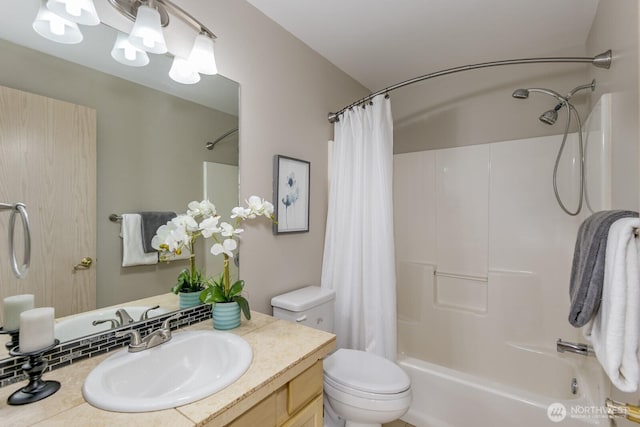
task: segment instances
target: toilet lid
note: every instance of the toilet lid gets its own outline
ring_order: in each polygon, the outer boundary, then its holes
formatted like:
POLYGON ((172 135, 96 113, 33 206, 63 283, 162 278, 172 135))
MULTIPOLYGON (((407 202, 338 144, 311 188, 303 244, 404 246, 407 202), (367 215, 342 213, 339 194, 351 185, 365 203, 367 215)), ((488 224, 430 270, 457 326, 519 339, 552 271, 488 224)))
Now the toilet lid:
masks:
POLYGON ((362 351, 346 349, 339 349, 324 360, 323 368, 325 376, 338 383, 350 388, 371 393, 390 394, 403 392, 410 387, 410 380, 407 374, 396 364, 382 357, 362 351))

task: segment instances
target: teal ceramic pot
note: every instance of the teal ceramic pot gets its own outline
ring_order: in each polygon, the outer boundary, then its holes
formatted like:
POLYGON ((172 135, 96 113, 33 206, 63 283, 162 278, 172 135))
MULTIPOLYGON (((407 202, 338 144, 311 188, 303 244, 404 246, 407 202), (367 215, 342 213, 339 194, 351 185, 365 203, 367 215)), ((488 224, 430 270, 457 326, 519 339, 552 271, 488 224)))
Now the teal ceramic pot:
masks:
POLYGON ((212 313, 214 329, 221 330, 227 330, 239 327, 241 322, 240 315, 240 307, 237 302, 230 302, 226 303, 217 303, 213 306, 212 313))
POLYGON ((179 308, 182 309, 198 305, 201 303, 199 299, 200 295, 200 292, 179 292, 179 308))

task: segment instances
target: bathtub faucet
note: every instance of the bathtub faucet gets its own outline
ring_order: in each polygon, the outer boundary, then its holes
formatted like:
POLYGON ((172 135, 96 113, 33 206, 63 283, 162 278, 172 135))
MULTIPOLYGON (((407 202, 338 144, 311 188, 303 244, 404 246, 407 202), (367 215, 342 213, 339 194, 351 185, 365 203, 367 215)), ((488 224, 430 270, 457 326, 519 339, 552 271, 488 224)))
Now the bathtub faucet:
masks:
POLYGON ((585 356, 593 355, 594 353, 592 347, 586 344, 580 343, 573 343, 564 341, 560 338, 556 341, 557 347, 557 352, 561 353, 568 352, 579 354, 585 356))

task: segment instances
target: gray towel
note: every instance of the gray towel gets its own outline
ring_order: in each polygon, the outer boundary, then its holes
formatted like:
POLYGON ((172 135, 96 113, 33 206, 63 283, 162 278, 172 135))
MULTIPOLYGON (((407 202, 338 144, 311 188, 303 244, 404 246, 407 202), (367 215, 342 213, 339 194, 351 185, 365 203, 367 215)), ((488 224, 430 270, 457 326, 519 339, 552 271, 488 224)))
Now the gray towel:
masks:
POLYGON ((151 246, 151 241, 160 225, 164 225, 173 218, 177 216, 175 212, 168 212, 150 211, 148 212, 139 212, 141 219, 141 226, 143 249, 145 253, 149 253, 157 251, 151 246))
POLYGON ((575 247, 570 282, 570 299, 571 303, 569 321, 574 327, 581 327, 588 323, 597 312, 600 306, 605 268, 605 254, 609 229, 612 224, 619 219, 627 217, 637 217, 639 212, 621 210, 599 211, 592 215, 583 222, 578 231, 575 247))

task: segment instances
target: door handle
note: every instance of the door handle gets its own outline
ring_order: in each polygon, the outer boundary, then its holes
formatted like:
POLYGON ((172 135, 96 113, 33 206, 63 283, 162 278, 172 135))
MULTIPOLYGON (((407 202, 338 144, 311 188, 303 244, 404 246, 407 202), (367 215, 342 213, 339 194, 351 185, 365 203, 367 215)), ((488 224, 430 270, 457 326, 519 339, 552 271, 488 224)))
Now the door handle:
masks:
POLYGON ((92 258, 90 257, 85 257, 81 259, 79 264, 76 264, 73 268, 72 273, 75 273, 74 274, 79 270, 85 270, 90 268, 93 262, 92 258))

